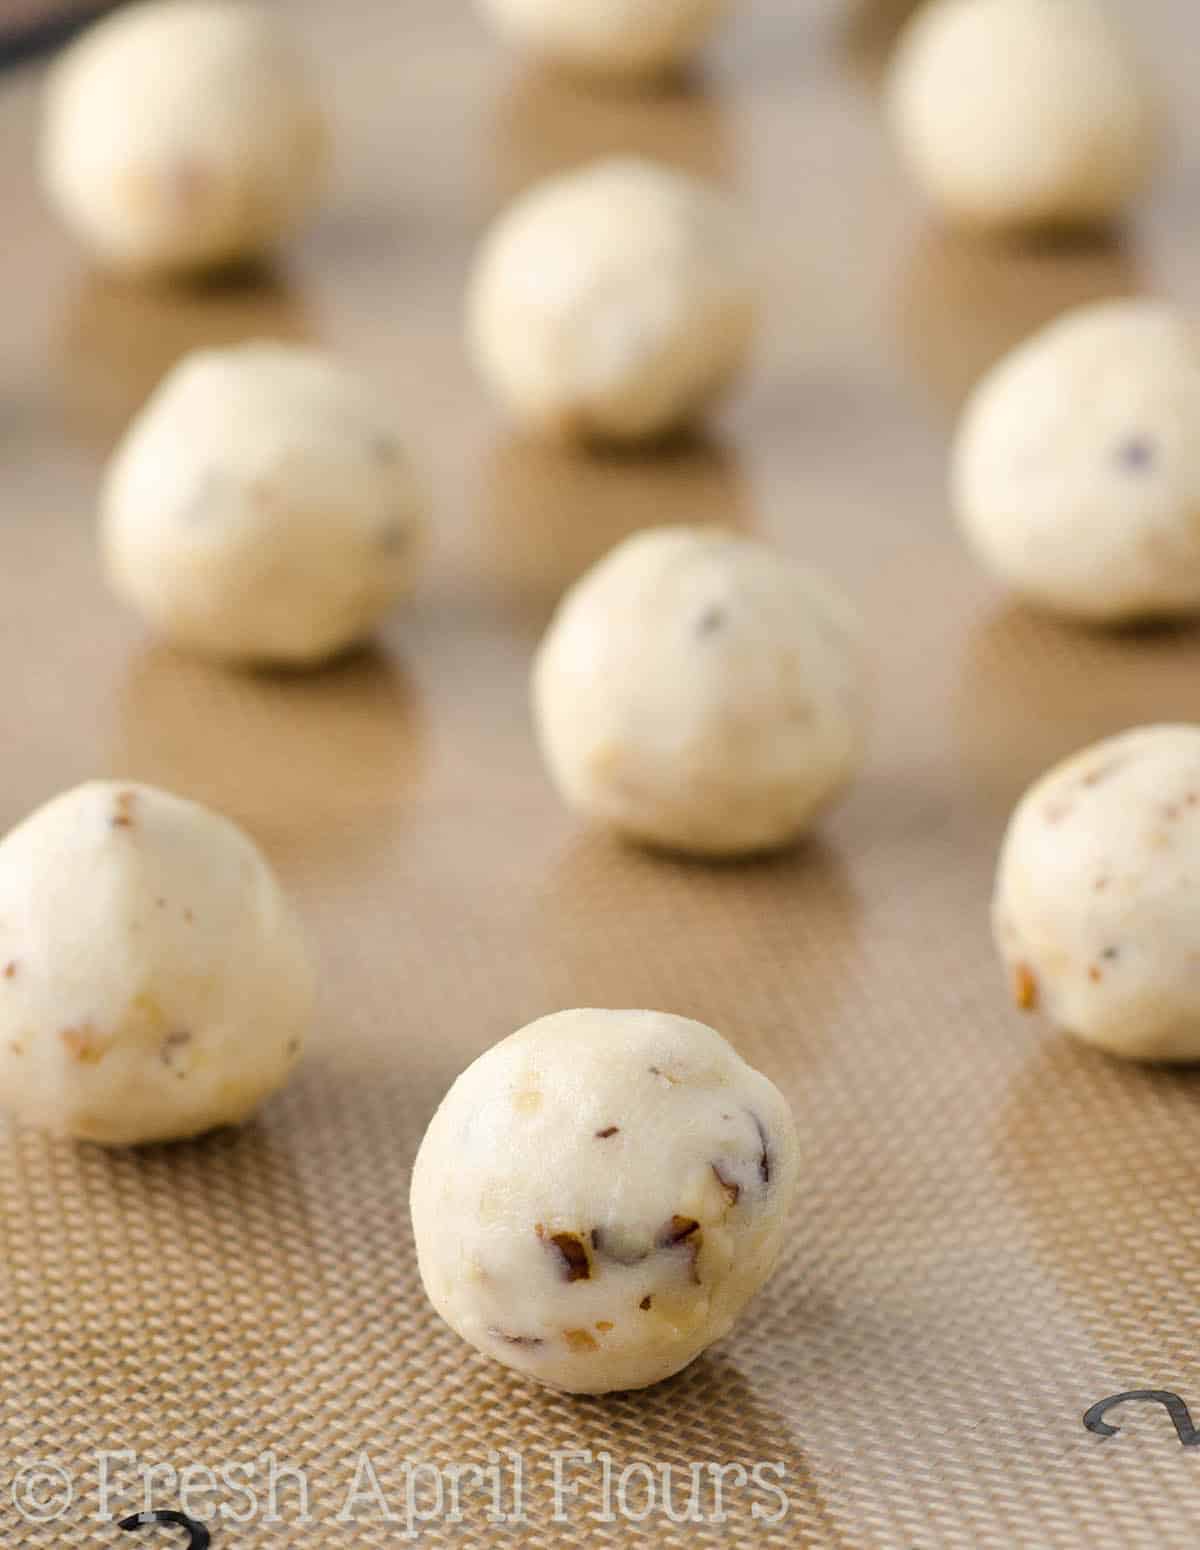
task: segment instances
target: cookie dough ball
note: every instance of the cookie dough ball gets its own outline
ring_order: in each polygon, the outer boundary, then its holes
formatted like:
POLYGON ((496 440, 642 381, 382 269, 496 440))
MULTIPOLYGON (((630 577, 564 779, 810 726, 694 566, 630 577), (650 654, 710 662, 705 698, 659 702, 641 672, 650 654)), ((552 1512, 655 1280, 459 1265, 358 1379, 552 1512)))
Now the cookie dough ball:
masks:
POLYGON ((663 75, 683 63, 702 46, 730 8, 730 0, 479 0, 500 31, 518 45, 574 71, 602 77, 635 79, 663 75))
POLYGON ((170 373, 128 432, 109 466, 102 498, 102 539, 111 586, 172 641, 209 655, 258 663, 311 664, 328 658, 366 637, 385 612, 409 587, 421 549, 425 507, 407 459, 395 435, 388 407, 362 382, 314 350, 278 344, 257 343, 190 355, 170 373))
POLYGON ((1101 0, 930 0, 909 23, 894 54, 889 86, 891 115, 902 155, 923 192, 953 222, 984 228, 1066 227, 1104 223, 1117 215, 1145 184, 1155 156, 1155 116, 1149 89, 1123 35, 1101 0))
POLYGON ((659 437, 686 422, 713 400, 743 366, 752 340, 756 288, 745 233, 735 210, 721 193, 686 175, 637 159, 615 159, 545 182, 515 202, 486 239, 473 276, 469 300, 469 337, 479 372, 516 419, 534 428, 567 436, 631 442, 659 437))
POLYGON ((953 459, 954 502, 969 544, 987 567, 1031 601, 1049 610, 1084 620, 1112 622, 1185 614, 1200 610, 1200 332, 1191 320, 1158 303, 1124 300, 1081 309, 1050 325, 996 366, 979 385, 966 407, 953 459))
POLYGON ((769 1275, 786 1238, 798 1171, 798 1141, 787 1102, 768 1079, 747 1065, 715 1030, 686 1018, 645 1011, 574 1010, 543 1018, 491 1048, 458 1078, 428 1128, 414 1167, 411 1202, 420 1273, 434 1307, 456 1332, 480 1351, 553 1387, 583 1394, 641 1388, 673 1375, 726 1332, 769 1275))
POLYGON ((1176 1061, 1200 1059, 1200 911, 1195 880, 1200 873, 1200 726, 1164 725, 1138 729, 1098 743, 1052 769, 1024 796, 1011 821, 1000 861, 993 912, 995 939, 1011 974, 1016 1002, 1027 1011, 1039 1007, 1061 1028, 1118 1056, 1176 1061))
POLYGON ((769 850, 795 840, 847 784, 859 765, 863 724, 863 676, 858 626, 846 603, 824 583, 758 542, 716 528, 651 529, 623 542, 567 593, 541 646, 533 672, 534 712, 543 752, 558 788, 571 807, 640 841, 681 852, 718 856, 769 850))
POLYGON ((293 228, 310 209, 323 184, 327 155, 325 122, 303 63, 271 12, 237 0, 155 0, 120 10, 85 33, 64 55, 49 79, 42 144, 43 181, 63 220, 104 263, 137 271, 187 270, 222 265, 263 252, 293 228))
POLYGON ((315 982, 298 926, 276 879, 256 846, 228 820, 192 803, 144 785, 95 781, 58 796, 0 841, 0 1104, 25 1123, 78 1139, 125 1145, 182 1138, 243 1120, 285 1080, 299 1057, 312 1012, 315 982))

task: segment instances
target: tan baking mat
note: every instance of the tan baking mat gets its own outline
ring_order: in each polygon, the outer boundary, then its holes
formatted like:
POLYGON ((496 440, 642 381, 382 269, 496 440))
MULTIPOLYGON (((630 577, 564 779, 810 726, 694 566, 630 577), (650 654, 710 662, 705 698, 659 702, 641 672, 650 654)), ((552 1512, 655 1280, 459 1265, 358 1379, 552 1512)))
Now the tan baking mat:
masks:
POLYGON ((183 1543, 164 1531, 129 1540, 98 1514, 103 1449, 136 1455, 111 1462, 109 1514, 141 1507, 134 1465, 194 1472, 154 1477, 160 1507, 219 1472, 209 1514, 219 1547, 388 1547, 416 1531, 430 1545, 996 1547, 1189 1545, 1200 1508, 1200 1450, 1184 1450, 1161 1407, 1126 1405, 1107 1441, 1082 1428, 1085 1408, 1124 1389, 1170 1388, 1200 1409, 1197 1077, 1117 1067, 1011 1011, 988 942, 986 908, 995 848, 1011 803, 1044 764, 1089 739, 1153 717, 1200 718, 1200 639, 1193 631, 1114 639, 1068 632, 1010 607, 974 572, 949 531, 942 488, 946 438, 960 396, 996 353, 1071 301, 1144 287, 1200 302, 1200 16, 1187 0, 1132 6, 1181 127, 1171 169, 1126 243, 1027 254, 959 245, 924 224, 893 164, 876 115, 877 57, 895 8, 761 0, 717 53, 710 79, 655 102, 593 101, 520 71, 489 45, 466 6, 439 0, 305 0, 291 9, 328 72, 343 144, 338 195, 280 269, 239 290, 138 294, 89 274, 40 209, 30 173, 37 74, 0 81, 0 545, 0 825, 90 773, 136 775, 220 806, 254 830, 296 894, 324 962, 324 1003, 314 1050, 295 1083, 245 1132, 132 1156, 0 1134, 0 1543, 18 1548, 183 1543), (804 1134, 805 1177, 785 1264, 732 1337, 677 1379, 646 1394, 580 1401, 541 1392, 477 1358, 434 1320, 417 1284, 406 1205, 408 1170, 426 1120, 459 1068, 491 1042, 539 1013, 579 1003, 658 1006, 711 1021, 788 1091, 804 1134), (579 832, 548 791, 528 734, 524 687, 530 650, 561 586, 624 532, 651 520, 736 521, 826 568, 858 599, 878 648, 878 719, 870 764, 851 801, 797 854, 744 868, 655 861, 579 832), (168 363, 190 344, 261 332, 325 341, 389 390, 435 486, 442 539, 430 581, 373 653, 313 679, 227 677, 150 645, 100 590, 89 537, 96 474, 116 434, 168 363), (613 146, 642 147, 740 186, 764 227, 771 324, 757 375, 713 434, 652 461, 581 461, 515 443, 477 393, 458 345, 458 298, 472 245, 492 209, 535 175, 613 146), (467 1489, 455 1525, 452 1475, 497 1454, 499 1483, 467 1489), (489 1526, 490 1495, 521 1522, 489 1526))

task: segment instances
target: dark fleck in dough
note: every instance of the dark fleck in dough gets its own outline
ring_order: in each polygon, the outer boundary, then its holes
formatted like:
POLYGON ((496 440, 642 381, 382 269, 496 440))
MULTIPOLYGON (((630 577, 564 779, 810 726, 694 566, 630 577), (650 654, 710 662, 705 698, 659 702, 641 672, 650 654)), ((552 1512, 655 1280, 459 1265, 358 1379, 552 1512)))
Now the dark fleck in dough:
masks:
POLYGON ((548 1241, 562 1258, 564 1278, 569 1282, 590 1279, 591 1267, 586 1247, 579 1235, 567 1232, 560 1232, 548 1235, 548 1241))
POLYGON ((1146 437, 1132 437, 1120 445, 1117 452, 1117 461, 1122 468, 1129 472, 1143 472, 1152 466, 1155 460, 1155 445, 1146 437))
POLYGON ((486 1052, 458 1078, 435 1115, 418 1153, 412 1180, 413 1226, 422 1280, 437 1310, 476 1348, 560 1390, 595 1393, 645 1386, 678 1371, 729 1328, 768 1274, 780 1249, 797 1235, 788 1215, 799 1171, 794 1124, 782 1096, 710 1028, 662 1013, 587 1010, 544 1018, 486 1052), (542 1345, 517 1345, 501 1336, 527 1330, 545 1337, 542 1345), (533 1092, 539 1099, 534 1111, 514 1100, 533 1092))
POLYGON ((110 821, 113 828, 132 828, 134 824, 133 812, 137 794, 126 789, 117 794, 114 805, 114 811, 110 821))

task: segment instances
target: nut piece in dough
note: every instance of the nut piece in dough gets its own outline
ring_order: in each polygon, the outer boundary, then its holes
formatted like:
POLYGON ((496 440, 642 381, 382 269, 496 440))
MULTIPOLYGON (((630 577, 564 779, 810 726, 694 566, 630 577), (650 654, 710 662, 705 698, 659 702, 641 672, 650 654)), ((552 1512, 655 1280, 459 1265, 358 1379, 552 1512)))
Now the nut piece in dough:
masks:
POLYGON ((1200 871, 1200 726, 1162 725, 1133 730, 1091 746, 1052 769, 1024 795, 1011 821, 1001 854, 993 907, 994 938, 1010 973, 1014 997, 1023 1010, 1042 1009, 1056 1026, 1115 1055, 1152 1060, 1200 1060, 1200 910, 1196 881, 1200 871))
POLYGON ((476 264, 467 305, 470 342, 480 374, 519 421, 541 431, 572 437, 631 442, 661 437, 694 417, 734 379, 747 357, 754 329, 755 279, 742 222, 724 194, 687 175, 638 159, 613 159, 547 181, 517 200, 488 235, 476 264))
POLYGON ((327 161, 327 128, 306 69, 272 11, 236 0, 152 0, 125 8, 89 29, 64 55, 52 73, 47 92, 41 149, 42 175, 48 194, 63 220, 104 263, 135 271, 184 271, 224 265, 263 253, 301 221, 321 192, 327 161))
POLYGON ((144 784, 93 782, 59 796, 30 816, 0 842, 0 1104, 22 1122, 63 1135, 116 1146, 184 1138, 243 1120, 287 1079, 301 1052, 312 1014, 315 980, 297 922, 266 860, 246 835, 224 817, 144 784))
POLYGON ((534 712, 542 749, 555 782, 569 806, 642 842, 672 850, 719 857, 768 850, 794 841, 849 782, 860 762, 865 699, 859 627, 847 603, 823 582, 756 541, 716 528, 669 527, 645 531, 621 543, 566 594, 539 650, 533 673, 534 712))
POLYGON ((731 0, 479 0, 501 33, 518 45, 561 66, 583 74, 616 79, 640 79, 667 74, 697 52, 730 8, 731 0))
POLYGON ((102 499, 102 539, 111 586, 169 639, 202 653, 253 663, 308 664, 327 659, 366 637, 391 605, 408 589, 422 550, 425 502, 391 423, 388 407, 363 382, 317 352, 297 346, 259 343, 190 354, 170 373, 127 433, 109 466, 102 499))
POLYGON ((584 1394, 645 1387, 675 1374, 730 1330, 740 1312, 766 1281, 784 1243, 798 1175, 798 1140, 788 1104, 769 1080, 746 1064, 717 1032, 698 1022, 653 1011, 566 1011, 534 1022, 487 1051, 456 1080, 425 1133, 414 1167, 411 1202, 420 1273, 433 1305, 450 1326, 476 1349, 553 1387, 584 1394))
POLYGON ((890 112, 901 153, 919 187, 949 220, 964 226, 996 229, 1057 228, 1103 224, 1117 216, 1148 180, 1157 143, 1155 107, 1138 63, 1103 0, 929 0, 910 21, 898 45, 890 71, 890 112))
POLYGON ((976 389, 965 411, 953 459, 954 504, 969 543, 984 564, 1031 601, 1049 610, 1084 620, 1114 622, 1187 614, 1200 610, 1200 331, 1191 319, 1158 302, 1126 300, 1077 309, 1040 332, 992 369, 976 389))

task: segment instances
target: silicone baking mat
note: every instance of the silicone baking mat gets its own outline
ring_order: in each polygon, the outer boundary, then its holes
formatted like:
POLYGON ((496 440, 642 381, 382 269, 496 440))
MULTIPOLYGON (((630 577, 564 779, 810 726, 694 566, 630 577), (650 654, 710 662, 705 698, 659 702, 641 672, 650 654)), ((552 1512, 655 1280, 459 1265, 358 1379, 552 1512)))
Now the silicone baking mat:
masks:
POLYGON ((1087 1407, 1127 1390, 1172 1390, 1199 1416, 1197 1077, 1112 1064, 1012 1011, 988 941, 987 904, 996 847, 1012 802, 1048 761, 1138 721, 1200 718, 1200 635, 1185 630, 1116 637, 1075 632, 1023 613, 974 570, 952 534, 943 490, 947 442, 964 391, 999 353, 1067 304, 1138 290, 1200 300, 1200 14, 1188 0, 1142 0, 1125 8, 1161 78, 1177 131, 1164 178, 1122 238, 1032 251, 958 242, 929 223, 900 178, 879 119, 878 66, 897 8, 787 0, 747 3, 704 75, 658 99, 591 97, 525 70, 496 47, 467 5, 439 0, 299 0, 287 9, 324 70, 339 129, 339 179, 329 206, 276 267, 237 287, 140 291, 92 273, 42 210, 32 175, 38 70, 0 79, 0 681, 3 685, 0 825, 93 773, 148 779, 226 810, 261 840, 297 898, 323 962, 323 1004, 313 1050, 294 1083, 240 1134, 116 1155, 0 1130, 0 1542, 19 1550, 183 1541, 164 1529, 126 1540, 112 1518, 143 1507, 189 1504, 230 1550, 371 1550, 390 1545, 976 1547, 1191 1544, 1200 1507, 1200 1450, 1183 1447, 1163 1406, 1126 1402, 1105 1439, 1082 1426, 1087 1407), (578 1004, 663 1007, 714 1023, 787 1091, 803 1131, 804 1180, 783 1265, 732 1336, 676 1379, 646 1393, 582 1401, 541 1391, 478 1358, 434 1319, 417 1282, 405 1197, 422 1128, 455 1074, 488 1044, 544 1011, 578 1004), (796 853, 753 865, 710 867, 652 859, 580 830, 548 789, 529 734, 525 683, 531 650, 563 585, 630 529, 668 520, 722 520, 762 534, 831 573, 859 603, 876 647, 878 708, 869 763, 851 799, 796 853), (236 677, 175 656, 143 636, 102 590, 91 540, 97 476, 114 439, 165 369, 187 347, 259 334, 318 341, 360 365, 389 395, 435 490, 440 542, 426 582, 369 653, 314 677, 236 677), (577 458, 514 439, 477 390, 460 346, 460 297, 474 242, 502 202, 540 175, 615 149, 638 149, 739 188, 763 231, 769 325, 754 376, 709 432, 652 459, 577 458))

